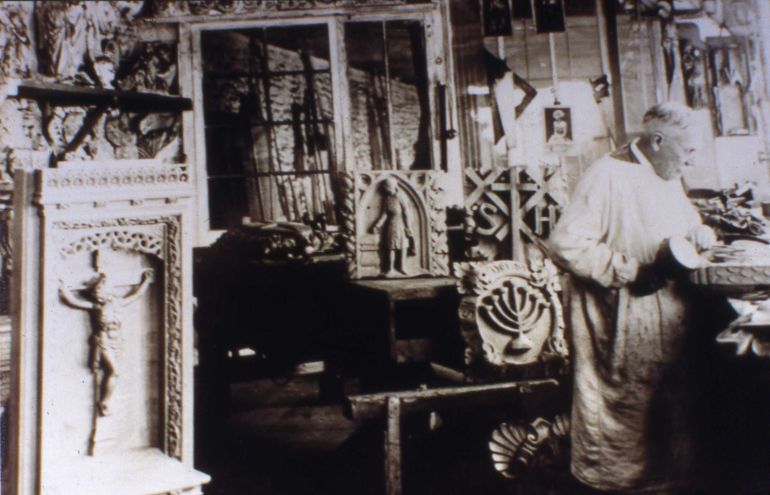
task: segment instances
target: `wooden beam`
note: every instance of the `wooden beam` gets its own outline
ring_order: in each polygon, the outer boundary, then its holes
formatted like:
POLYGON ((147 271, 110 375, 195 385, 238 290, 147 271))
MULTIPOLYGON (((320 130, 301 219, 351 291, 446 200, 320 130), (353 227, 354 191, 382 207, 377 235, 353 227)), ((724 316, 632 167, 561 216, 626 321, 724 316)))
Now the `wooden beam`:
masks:
POLYGON ((192 102, 190 98, 152 93, 127 91, 52 83, 45 83, 34 81, 21 81, 14 96, 21 98, 37 99, 50 101, 58 106, 67 105, 114 105, 126 108, 146 111, 177 110, 192 110, 192 102))
POLYGON ((401 416, 422 412, 438 411, 451 408, 489 406, 508 403, 518 401, 520 393, 530 392, 534 388, 545 388, 558 387, 559 383, 554 379, 543 379, 494 384, 474 385, 459 387, 435 388, 437 389, 399 392, 388 392, 373 394, 351 396, 347 398, 345 406, 345 416, 353 420, 377 418, 383 417, 387 413, 389 400, 394 398, 400 401, 401 416))
POLYGON ((402 474, 401 437, 400 423, 401 413, 401 400, 396 397, 390 397, 387 402, 387 423, 385 431, 385 455, 386 495, 401 495, 403 491, 402 474))

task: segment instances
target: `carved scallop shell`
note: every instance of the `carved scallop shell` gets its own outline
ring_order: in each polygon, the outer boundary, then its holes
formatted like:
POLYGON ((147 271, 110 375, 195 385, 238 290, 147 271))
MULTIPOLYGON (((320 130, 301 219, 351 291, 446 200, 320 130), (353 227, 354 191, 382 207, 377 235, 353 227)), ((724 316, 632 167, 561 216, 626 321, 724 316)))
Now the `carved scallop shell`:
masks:
POLYGON ((498 429, 493 432, 489 446, 494 464, 495 469, 506 477, 513 479, 520 477, 524 473, 518 473, 510 469, 521 446, 527 437, 526 428, 522 426, 510 425, 506 423, 502 423, 498 429))

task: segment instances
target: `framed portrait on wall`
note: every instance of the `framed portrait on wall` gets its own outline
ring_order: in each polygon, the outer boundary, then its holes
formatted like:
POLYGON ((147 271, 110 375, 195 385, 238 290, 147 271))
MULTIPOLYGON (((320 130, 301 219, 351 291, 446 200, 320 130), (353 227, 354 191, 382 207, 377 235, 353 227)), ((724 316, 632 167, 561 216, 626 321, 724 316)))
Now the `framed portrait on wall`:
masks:
POLYGON ((563 0, 532 0, 532 10, 537 33, 545 33, 566 32, 564 5, 563 0))
POLYGON ((482 0, 484 36, 513 36, 512 25, 512 16, 510 4, 510 0, 482 0))
POLYGON ((572 147, 573 143, 573 138, 571 116, 571 109, 568 107, 546 107, 544 110, 545 114, 544 118, 545 132, 545 142, 548 149, 552 152, 559 154, 567 154, 572 147))

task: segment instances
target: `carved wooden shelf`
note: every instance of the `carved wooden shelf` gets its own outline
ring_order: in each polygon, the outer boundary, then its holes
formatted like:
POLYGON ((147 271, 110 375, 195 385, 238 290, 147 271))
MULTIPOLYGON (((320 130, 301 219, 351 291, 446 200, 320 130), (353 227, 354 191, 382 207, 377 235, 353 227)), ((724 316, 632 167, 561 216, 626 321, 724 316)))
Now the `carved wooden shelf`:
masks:
POLYGON ((68 85, 55 83, 46 83, 34 81, 21 81, 16 89, 10 96, 48 101, 53 104, 66 106, 77 105, 117 105, 129 109, 133 108, 144 111, 157 110, 192 110, 192 100, 185 97, 153 93, 126 91, 83 86, 68 85))

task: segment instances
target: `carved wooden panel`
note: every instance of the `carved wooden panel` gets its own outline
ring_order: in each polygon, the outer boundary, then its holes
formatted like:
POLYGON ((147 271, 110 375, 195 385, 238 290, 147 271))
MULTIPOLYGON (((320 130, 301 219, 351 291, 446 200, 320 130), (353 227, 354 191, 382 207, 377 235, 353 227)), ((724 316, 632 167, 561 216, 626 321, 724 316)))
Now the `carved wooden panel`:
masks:
POLYGON ((510 169, 495 168, 485 172, 465 169, 465 197, 464 204, 466 212, 465 232, 468 243, 466 254, 470 259, 479 260, 513 259, 525 260, 524 244, 537 243, 546 238, 557 221, 559 213, 567 201, 566 184, 558 170, 546 173, 542 179, 527 171, 527 167, 519 166, 510 169))
POLYGON ((373 278, 400 278, 424 276, 445 276, 449 274, 444 191, 440 183, 443 173, 422 171, 402 172, 380 171, 348 172, 340 174, 344 200, 341 209, 343 224, 344 252, 347 260, 350 279, 373 278))
POLYGON ((461 332, 465 343, 466 377, 474 381, 482 381, 506 378, 514 375, 517 367, 538 363, 557 362, 561 365, 567 361, 568 351, 564 336, 564 318, 559 294, 561 290, 557 270, 548 259, 540 264, 530 263, 530 268, 521 262, 507 261, 459 263, 454 265, 455 275, 458 279, 458 289, 463 296, 460 305, 461 332))
POLYGON ((770 266, 754 265, 718 264, 711 265, 699 268, 691 274, 691 279, 694 283, 714 287, 723 286, 728 288, 731 286, 745 286, 770 285, 770 266))
POLYGON ((106 163, 60 163, 60 168, 19 172, 16 207, 19 268, 15 276, 15 345, 22 350, 14 363, 14 384, 20 404, 14 405, 12 438, 26 438, 11 455, 11 483, 14 493, 39 495, 36 485, 25 481, 37 477, 49 494, 123 492, 128 482, 137 493, 166 493, 203 484, 208 478, 192 469, 192 308, 190 222, 193 188, 184 167, 162 165, 149 160, 106 163), (128 481, 142 476, 141 489, 128 481))

